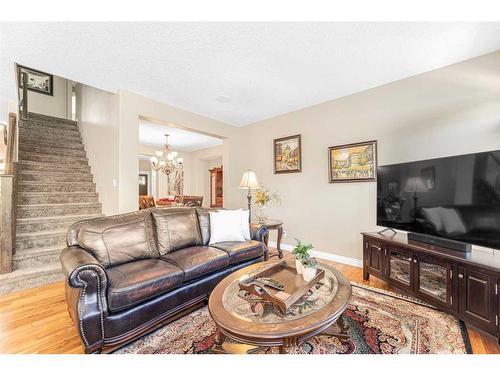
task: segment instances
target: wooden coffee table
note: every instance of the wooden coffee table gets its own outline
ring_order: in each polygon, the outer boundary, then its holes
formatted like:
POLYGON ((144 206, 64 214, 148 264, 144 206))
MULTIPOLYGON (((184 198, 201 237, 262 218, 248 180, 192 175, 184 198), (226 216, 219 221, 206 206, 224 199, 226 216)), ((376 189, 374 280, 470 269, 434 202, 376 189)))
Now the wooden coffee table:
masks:
MULTIPOLYGON (((348 338, 341 316, 347 307, 351 296, 351 286, 347 278, 334 268, 321 262, 318 266, 325 271, 325 277, 301 299, 284 316, 278 309, 268 302, 239 290, 239 281, 281 260, 254 264, 237 271, 221 281, 212 292, 209 299, 209 312, 219 328, 219 334, 213 351, 219 353, 252 353, 263 347, 278 347, 280 353, 285 353, 287 348, 299 345, 311 337, 321 334, 333 335, 343 340, 348 338)), ((294 263, 294 259, 290 259, 286 262, 294 263)))

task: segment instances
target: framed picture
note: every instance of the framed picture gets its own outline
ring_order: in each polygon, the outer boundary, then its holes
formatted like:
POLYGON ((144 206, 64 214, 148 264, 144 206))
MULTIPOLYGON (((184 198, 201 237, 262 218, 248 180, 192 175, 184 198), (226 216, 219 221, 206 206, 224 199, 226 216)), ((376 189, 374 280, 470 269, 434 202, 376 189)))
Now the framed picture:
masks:
POLYGON ((421 177, 424 184, 428 190, 434 190, 435 186, 435 166, 431 166, 421 169, 421 177))
POLYGON ((337 146, 329 147, 329 183, 344 182, 376 181, 377 157, 376 141, 363 142, 337 146))
POLYGON ((47 95, 53 96, 53 75, 46 73, 33 69, 22 66, 18 66, 18 81, 21 89, 23 86, 23 82, 22 78, 21 73, 27 73, 28 77, 27 88, 28 90, 47 95))
POLYGON ((277 139, 274 140, 274 174, 301 172, 301 135, 295 135, 277 139))

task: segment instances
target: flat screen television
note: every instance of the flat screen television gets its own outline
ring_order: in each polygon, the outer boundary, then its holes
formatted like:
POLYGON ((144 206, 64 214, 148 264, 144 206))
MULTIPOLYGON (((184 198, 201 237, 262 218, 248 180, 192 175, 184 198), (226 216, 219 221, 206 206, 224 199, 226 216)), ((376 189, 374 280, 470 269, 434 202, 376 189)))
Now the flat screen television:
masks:
POLYGON ((500 249, 500 150, 494 151, 381 166, 377 169, 377 225, 384 227, 425 234, 438 237, 491 248, 500 249))

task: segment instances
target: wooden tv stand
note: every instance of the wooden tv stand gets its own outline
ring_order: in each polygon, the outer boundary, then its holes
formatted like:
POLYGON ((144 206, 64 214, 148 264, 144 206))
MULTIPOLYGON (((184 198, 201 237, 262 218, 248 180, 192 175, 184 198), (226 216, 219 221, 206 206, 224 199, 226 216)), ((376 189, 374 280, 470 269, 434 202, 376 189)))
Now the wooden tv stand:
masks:
POLYGON ((363 277, 366 281, 372 275, 386 281, 398 290, 427 302, 443 311, 451 314, 471 325, 495 336, 500 344, 500 329, 499 325, 500 311, 500 252, 474 249, 469 253, 463 253, 458 251, 414 241, 408 240, 406 234, 398 233, 388 233, 364 232, 363 237, 363 277))

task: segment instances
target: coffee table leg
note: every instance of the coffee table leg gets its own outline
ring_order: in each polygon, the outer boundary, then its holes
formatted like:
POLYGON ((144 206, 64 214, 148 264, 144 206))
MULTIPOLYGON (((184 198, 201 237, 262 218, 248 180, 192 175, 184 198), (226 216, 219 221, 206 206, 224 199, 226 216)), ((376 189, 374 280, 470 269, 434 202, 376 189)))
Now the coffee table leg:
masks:
POLYGON ((320 334, 321 335, 325 335, 332 336, 336 337, 342 341, 345 341, 349 339, 349 335, 347 333, 347 326, 344 321, 343 316, 340 316, 336 321, 320 334))
POLYGON ((251 354, 256 352, 261 348, 256 346, 244 344, 230 342, 226 342, 226 336, 220 330, 215 340, 215 344, 212 349, 212 353, 217 354, 251 354))
POLYGON ((283 226, 279 226, 279 227, 277 230, 277 245, 278 255, 280 259, 283 258, 283 251, 281 248, 281 241, 283 233, 283 226))
POLYGON ((223 354, 226 353, 224 349, 223 348, 223 344, 225 340, 226 336, 219 330, 217 335, 215 339, 215 344, 213 348, 212 347, 212 352, 219 354, 223 354))

